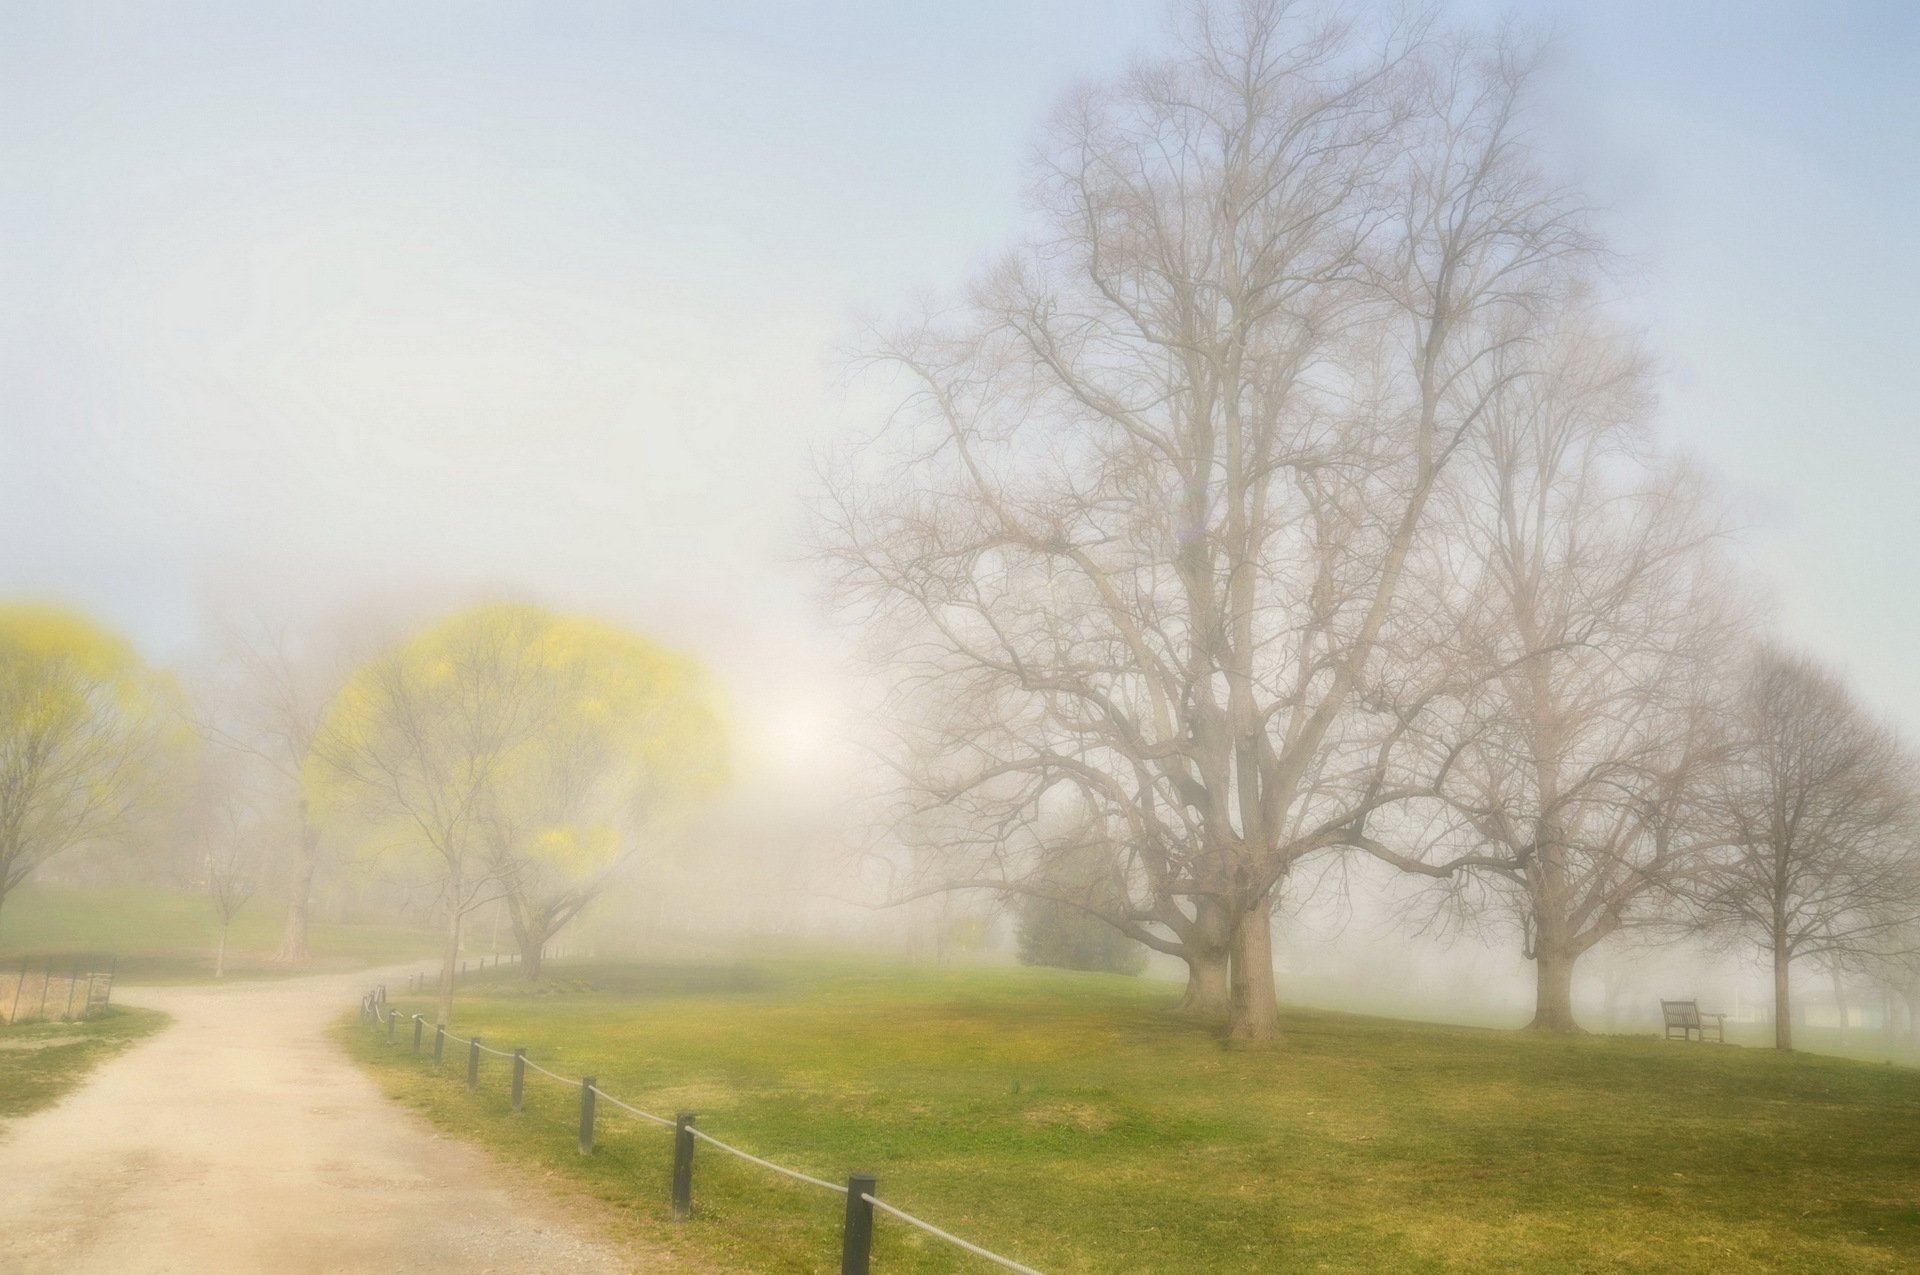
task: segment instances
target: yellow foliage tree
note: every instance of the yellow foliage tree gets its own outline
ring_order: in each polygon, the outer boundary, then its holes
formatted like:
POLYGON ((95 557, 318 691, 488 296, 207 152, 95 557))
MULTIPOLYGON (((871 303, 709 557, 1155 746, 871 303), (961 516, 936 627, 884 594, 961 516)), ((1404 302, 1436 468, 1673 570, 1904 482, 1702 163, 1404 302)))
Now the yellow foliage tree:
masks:
POLYGON ((593 898, 651 820, 667 807, 713 789, 724 776, 724 738, 708 684, 697 662, 611 625, 522 604, 488 604, 451 615, 366 663, 349 679, 319 727, 305 775, 309 799, 322 820, 359 819, 376 831, 375 840, 416 849, 432 864, 447 920, 438 1017, 448 1022, 463 920, 477 907, 504 898, 531 971, 546 943, 593 898))
POLYGON ((80 614, 57 607, 27 603, 0 603, 0 903, 41 865, 69 848, 106 839, 119 830, 148 785, 154 753, 177 707, 168 681, 150 672, 129 643, 80 614))

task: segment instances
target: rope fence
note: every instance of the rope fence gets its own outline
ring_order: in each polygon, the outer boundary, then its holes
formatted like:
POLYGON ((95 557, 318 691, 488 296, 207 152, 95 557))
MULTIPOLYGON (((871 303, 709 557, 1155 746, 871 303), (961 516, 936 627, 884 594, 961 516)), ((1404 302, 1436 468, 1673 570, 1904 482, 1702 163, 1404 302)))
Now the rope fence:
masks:
MULTIPOLYGON (((436 1072, 442 1068, 447 1041, 468 1049, 467 1088, 478 1088, 479 1060, 482 1053, 512 1060, 511 1109, 521 1111, 526 1071, 532 1071, 578 1092, 580 1108, 579 1143, 582 1154, 593 1154, 597 1103, 601 1100, 648 1123, 674 1130, 675 1150, 671 1184, 672 1213, 678 1222, 691 1216, 694 1149, 697 1142, 786 1177, 845 1197, 841 1275, 870 1275, 874 1210, 881 1212, 983 1260, 1022 1275, 1043 1275, 1037 1270, 961 1238, 877 1197, 878 1179, 870 1174, 851 1174, 844 1185, 815 1177, 750 1153, 694 1127, 698 1113, 680 1112, 672 1119, 638 1108, 599 1088, 596 1076, 569 1077, 550 1070, 528 1058, 524 1047, 507 1051, 485 1045, 478 1036, 463 1038, 448 1032, 444 1025, 435 1025, 432 1057, 436 1072)), ((377 1027, 384 1025, 387 1043, 395 1043, 400 1011, 388 1005, 384 984, 361 997, 361 1018, 377 1027)), ((422 1051, 425 1021, 421 1014, 412 1014, 412 1052, 422 1051)), ((424 977, 409 982, 411 986, 424 985, 424 977)))

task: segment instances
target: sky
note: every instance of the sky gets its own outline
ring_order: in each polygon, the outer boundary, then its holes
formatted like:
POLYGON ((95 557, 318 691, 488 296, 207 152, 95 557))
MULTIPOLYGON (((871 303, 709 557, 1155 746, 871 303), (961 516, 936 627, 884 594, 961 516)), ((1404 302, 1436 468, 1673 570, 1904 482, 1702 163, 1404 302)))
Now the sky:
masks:
MULTIPOLYGON (((1077 81, 1109 74, 1157 38, 1161 3, 643 3, 14 3, 0 7, 0 593, 54 598, 92 610, 165 662, 190 650, 211 611, 251 596, 322 613, 368 592, 448 601, 504 592, 609 613, 708 655, 772 761, 804 774, 832 753, 848 640, 823 620, 799 540, 815 454, 876 410, 847 389, 842 355, 861 320, 959 286, 1019 231, 1023 167, 1051 105, 1077 81)), ((1632 258, 1628 304, 1662 366, 1664 436, 1724 475, 1774 585, 1783 630, 1847 670, 1868 700, 1920 737, 1920 430, 1920 76, 1920 7, 1901 3, 1457 3, 1451 11, 1475 21, 1505 12, 1555 33, 1537 138, 1591 192, 1613 241, 1632 258)))

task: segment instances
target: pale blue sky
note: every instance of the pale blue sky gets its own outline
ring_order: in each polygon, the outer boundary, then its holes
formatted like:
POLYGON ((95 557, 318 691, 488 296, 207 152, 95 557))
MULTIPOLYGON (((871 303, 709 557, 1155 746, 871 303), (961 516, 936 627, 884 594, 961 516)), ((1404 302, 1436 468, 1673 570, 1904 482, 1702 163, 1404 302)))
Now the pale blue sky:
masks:
MULTIPOLYGON (((835 639, 817 634, 788 544, 808 482, 807 453, 860 415, 836 394, 832 354, 859 311, 886 313, 916 290, 952 288, 1017 229, 1022 161, 1049 106, 1075 79, 1108 72, 1155 35, 1159 3, 913 5, 872 3, 15 3, 0 13, 0 593, 54 594, 102 612, 164 659, 191 639, 204 598, 237 589, 343 597, 361 589, 518 589, 627 616, 707 647, 750 695, 759 669, 777 670, 796 741, 816 708, 793 669, 831 665, 835 639)), ((1667 369, 1666 432, 1721 470, 1754 516, 1789 630, 1849 669, 1868 695, 1920 733, 1920 429, 1920 248, 1920 6, 1901 3, 1462 3, 1458 13, 1512 12, 1559 30, 1541 139, 1603 204, 1615 239, 1645 264, 1633 303, 1667 369)))

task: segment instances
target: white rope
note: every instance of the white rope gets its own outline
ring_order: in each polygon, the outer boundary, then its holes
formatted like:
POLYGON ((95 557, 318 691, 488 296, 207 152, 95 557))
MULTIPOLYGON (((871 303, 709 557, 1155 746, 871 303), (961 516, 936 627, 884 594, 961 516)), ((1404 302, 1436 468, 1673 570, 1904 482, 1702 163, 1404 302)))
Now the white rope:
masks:
POLYGON ((613 1105, 641 1118, 659 1125, 671 1128, 677 1127, 676 1122, 641 1110, 628 1104, 600 1089, 595 1084, 593 1092, 613 1105))
POLYGON ((726 1152, 799 1181, 844 1194, 848 1191, 845 1186, 813 1177, 760 1158, 712 1137, 695 1126, 689 1129, 694 1136, 726 1152))
POLYGON ((567 1077, 550 1071, 528 1059, 525 1065, 530 1069, 547 1076, 567 1085, 577 1087, 580 1083, 580 1079, 567 1077))
POLYGON ((1038 1271, 970 1243, 887 1203, 869 1194, 863 1193, 860 1198, 871 1205, 977 1256, 1023 1275, 1042 1275, 1038 1271))

